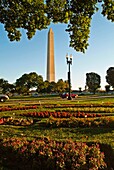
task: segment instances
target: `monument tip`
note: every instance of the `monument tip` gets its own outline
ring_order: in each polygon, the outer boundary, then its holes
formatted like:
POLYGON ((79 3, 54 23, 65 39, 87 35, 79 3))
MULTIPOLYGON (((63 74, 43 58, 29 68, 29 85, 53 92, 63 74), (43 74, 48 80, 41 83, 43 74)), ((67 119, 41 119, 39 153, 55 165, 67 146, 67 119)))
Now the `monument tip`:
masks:
POLYGON ((52 28, 50 28, 49 31, 52 32, 52 28))

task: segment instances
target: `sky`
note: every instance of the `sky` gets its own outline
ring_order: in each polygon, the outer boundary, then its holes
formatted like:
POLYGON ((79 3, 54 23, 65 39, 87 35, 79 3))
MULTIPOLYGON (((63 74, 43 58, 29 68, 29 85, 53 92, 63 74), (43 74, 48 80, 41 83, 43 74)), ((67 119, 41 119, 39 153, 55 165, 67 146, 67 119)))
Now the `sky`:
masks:
POLYGON ((62 24, 51 24, 46 30, 37 31, 34 37, 29 41, 26 36, 25 30, 22 30, 22 39, 18 42, 11 42, 7 37, 7 32, 5 32, 3 24, 0 24, 0 79, 2 78, 10 83, 15 83, 16 79, 20 78, 23 74, 32 72, 36 72, 38 75, 42 75, 44 81, 46 80, 47 58, 47 44, 48 32, 51 27, 54 33, 54 44, 55 66, 55 75, 56 83, 60 79, 67 80, 68 66, 66 62, 66 56, 67 52, 69 56, 71 53, 73 57, 73 62, 71 66, 71 84, 73 90, 78 90, 80 86, 84 90, 86 83, 86 73, 95 72, 101 76, 101 89, 105 89, 105 85, 107 85, 105 76, 107 71, 109 67, 114 67, 114 23, 108 20, 99 13, 101 12, 97 12, 93 17, 91 24, 91 29, 89 41, 89 46, 85 53, 77 52, 73 48, 69 47, 69 34, 65 30, 68 25, 62 24))

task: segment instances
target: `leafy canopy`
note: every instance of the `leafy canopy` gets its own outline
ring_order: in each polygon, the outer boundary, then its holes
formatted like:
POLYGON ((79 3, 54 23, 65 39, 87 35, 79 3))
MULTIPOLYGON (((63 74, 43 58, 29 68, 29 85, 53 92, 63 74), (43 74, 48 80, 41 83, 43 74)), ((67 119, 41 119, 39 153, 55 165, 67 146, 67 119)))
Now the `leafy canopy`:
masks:
POLYGON ((100 75, 96 74, 98 73, 90 72, 92 73, 86 73, 86 86, 87 86, 89 91, 94 93, 94 95, 96 91, 99 87, 100 88, 101 79, 100 75))
POLYGON ((31 88, 35 88, 40 84, 43 82, 43 77, 42 76, 37 74, 38 73, 32 72, 28 74, 26 74, 26 73, 22 75, 18 80, 17 78, 15 85, 16 83, 16 89, 18 93, 27 93, 30 89, 31 88))
POLYGON ((102 7, 102 12, 103 16, 107 17, 108 20, 114 21, 114 0, 44 0, 0 0, 0 22, 5 25, 4 26, 5 30, 8 32, 8 36, 11 42, 12 41, 19 41, 21 37, 21 34, 20 29, 22 28, 26 30, 26 32, 28 39, 31 39, 35 34, 36 30, 40 30, 45 29, 53 22, 54 23, 58 23, 58 22, 67 24, 67 29, 65 30, 69 33, 70 39, 70 46, 74 48, 76 51, 85 52, 89 44, 88 45, 88 40, 90 32, 91 20, 93 15, 98 9, 97 3, 101 3, 102 7))
POLYGON ((107 83, 114 88, 114 67, 110 67, 107 71, 106 80, 107 83))

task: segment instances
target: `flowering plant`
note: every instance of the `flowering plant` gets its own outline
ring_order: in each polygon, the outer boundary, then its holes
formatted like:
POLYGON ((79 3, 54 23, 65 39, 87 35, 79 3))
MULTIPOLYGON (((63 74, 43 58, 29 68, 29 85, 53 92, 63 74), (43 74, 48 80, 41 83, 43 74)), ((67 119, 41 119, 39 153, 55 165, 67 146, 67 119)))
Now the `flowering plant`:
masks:
POLYGON ((22 170, 26 169, 29 170, 35 169, 42 170, 47 170, 51 169, 58 170, 97 170, 106 166, 106 164, 104 161, 104 153, 101 152, 98 144, 94 144, 90 146, 89 146, 85 143, 74 142, 71 140, 66 142, 50 140, 46 138, 33 140, 31 141, 27 140, 24 138, 8 138, 1 141, 0 142, 0 146, 1 150, 0 153, 1 163, 8 167, 10 169, 20 169, 20 166, 22 170), (15 158, 15 161, 11 161, 15 158))

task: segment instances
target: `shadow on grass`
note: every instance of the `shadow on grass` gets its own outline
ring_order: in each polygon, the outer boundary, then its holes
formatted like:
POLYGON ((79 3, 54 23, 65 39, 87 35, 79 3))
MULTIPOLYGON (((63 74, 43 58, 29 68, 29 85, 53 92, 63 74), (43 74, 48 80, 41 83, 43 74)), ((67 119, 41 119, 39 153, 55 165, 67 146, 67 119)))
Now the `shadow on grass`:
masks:
POLYGON ((24 131, 29 130, 27 131, 44 130, 51 130, 62 129, 64 133, 69 131, 69 133, 70 133, 74 134, 72 133, 78 134, 76 133, 84 134, 93 136, 94 135, 98 135, 108 133, 112 133, 113 130, 114 132, 114 129, 110 127, 84 127, 86 128, 82 127, 78 127, 74 128, 68 127, 48 127, 46 124, 46 120, 40 121, 42 120, 35 120, 33 124, 31 125, 23 126, 25 125, 20 126, 10 125, 4 125, 3 129, 7 129, 5 130, 9 129, 13 132, 14 130, 14 132, 19 130, 20 131, 24 131))
POLYGON ((45 120, 43 121, 39 121, 41 120, 37 121, 33 124, 28 126, 19 126, 18 129, 24 132, 25 131, 27 130, 32 132, 34 131, 41 130, 42 132, 46 130, 54 130, 58 129, 57 130, 61 129, 64 133, 67 133, 68 132, 72 134, 77 134, 78 136, 78 134, 90 136, 96 135, 100 135, 108 133, 112 133, 112 132, 114 129, 112 128, 106 127, 108 128, 104 127, 89 127, 91 128, 87 127, 84 128, 80 127, 82 128, 76 127, 78 128, 58 127, 50 127, 46 126, 45 120))
POLYGON ((107 133, 111 133, 114 129, 112 128, 96 127, 89 127, 91 128, 85 127, 87 128, 70 128, 70 132, 72 133, 76 133, 77 132, 83 134, 85 134, 90 135, 88 134, 92 135, 95 135, 107 133))
POLYGON ((108 133, 112 133, 112 132, 114 129, 114 128, 110 128, 98 127, 93 127, 87 128, 89 127, 82 128, 76 127, 78 128, 63 128, 64 133, 65 132, 69 132, 68 131, 71 133, 75 133, 76 135, 76 133, 81 134, 94 136, 92 135, 98 135, 108 133))

